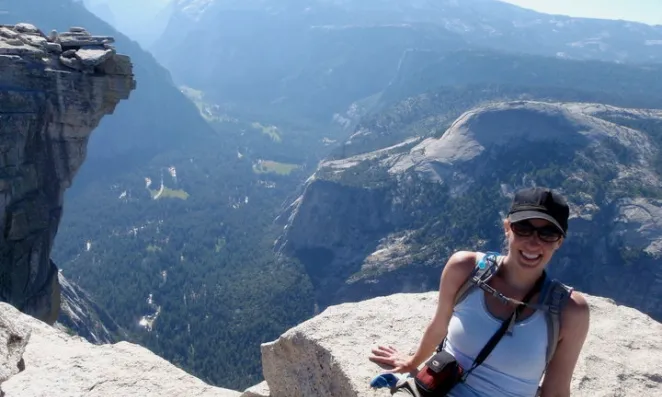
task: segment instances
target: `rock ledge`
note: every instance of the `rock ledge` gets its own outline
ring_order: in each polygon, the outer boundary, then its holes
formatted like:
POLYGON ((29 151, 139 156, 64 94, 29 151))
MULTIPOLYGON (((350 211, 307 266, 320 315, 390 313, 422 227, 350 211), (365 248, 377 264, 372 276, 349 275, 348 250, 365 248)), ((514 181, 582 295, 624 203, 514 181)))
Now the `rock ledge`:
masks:
MULTIPOLYGON (((377 344, 390 344, 413 354, 436 307, 437 292, 410 294, 399 294, 329 307, 319 315, 287 331, 276 340, 262 345, 263 372, 267 385, 261 384, 245 391, 242 397, 305 397, 322 396, 345 397, 384 397, 390 395, 387 389, 370 389, 369 384, 372 377, 381 372, 381 368, 367 359, 371 347, 377 344)), ((662 395, 662 324, 634 309, 618 305, 613 300, 587 295, 591 310, 591 328, 575 372, 572 384, 572 396, 613 396, 652 397, 662 395)))

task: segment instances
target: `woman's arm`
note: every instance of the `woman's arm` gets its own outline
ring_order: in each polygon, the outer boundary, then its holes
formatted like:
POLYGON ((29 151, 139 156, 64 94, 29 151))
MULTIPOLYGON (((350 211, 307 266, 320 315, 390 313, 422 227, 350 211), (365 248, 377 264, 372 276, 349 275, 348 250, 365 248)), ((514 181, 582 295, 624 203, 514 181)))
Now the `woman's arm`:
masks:
POLYGON ((456 295, 459 289, 468 278, 475 266, 477 255, 482 255, 475 252, 459 251, 451 256, 443 269, 440 281, 439 294, 436 311, 432 319, 426 328, 416 353, 412 356, 403 355, 398 350, 391 346, 380 346, 372 349, 371 361, 392 367, 389 372, 401 373, 410 372, 415 372, 420 365, 433 354, 436 348, 446 335, 449 323, 453 310, 456 295))
POLYGON ((475 267, 477 252, 460 251, 453 254, 443 269, 440 281, 439 294, 436 312, 425 331, 415 355, 410 358, 409 362, 410 366, 416 368, 420 365, 432 355, 437 347, 446 336, 450 319, 452 315, 456 296, 459 289, 467 279, 475 267))
POLYGON ((573 373, 581 351, 588 333, 590 317, 589 308, 588 304, 583 296, 577 292, 573 292, 570 299, 561 316, 561 322, 560 339, 556 350, 545 375, 541 390, 541 397, 569 397, 573 373))

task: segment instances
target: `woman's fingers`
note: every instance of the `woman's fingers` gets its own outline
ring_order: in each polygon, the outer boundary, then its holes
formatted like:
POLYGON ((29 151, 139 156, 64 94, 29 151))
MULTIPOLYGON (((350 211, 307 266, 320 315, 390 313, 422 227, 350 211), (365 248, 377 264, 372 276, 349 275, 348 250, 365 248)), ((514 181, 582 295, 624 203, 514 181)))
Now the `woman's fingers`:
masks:
POLYGON ((372 351, 373 354, 379 356, 388 356, 392 355, 392 353, 380 346, 377 348, 373 348, 372 351))
POLYGON ((373 354, 384 355, 397 355, 398 353, 397 349, 391 346, 384 346, 380 345, 375 348, 372 349, 373 354))
POLYGON ((394 361, 392 358, 382 357, 370 357, 370 360, 377 363, 386 365, 390 366, 394 366, 394 361))
POLYGON ((391 367, 395 366, 395 362, 392 358, 384 357, 378 357, 374 356, 369 358, 370 361, 380 365, 391 366, 391 367))
POLYGON ((369 360, 373 362, 387 366, 391 367, 393 368, 386 372, 393 373, 403 372, 404 368, 402 364, 403 360, 400 354, 396 348, 390 345, 386 346, 382 345, 377 345, 379 346, 371 348, 372 355, 369 356, 369 360))

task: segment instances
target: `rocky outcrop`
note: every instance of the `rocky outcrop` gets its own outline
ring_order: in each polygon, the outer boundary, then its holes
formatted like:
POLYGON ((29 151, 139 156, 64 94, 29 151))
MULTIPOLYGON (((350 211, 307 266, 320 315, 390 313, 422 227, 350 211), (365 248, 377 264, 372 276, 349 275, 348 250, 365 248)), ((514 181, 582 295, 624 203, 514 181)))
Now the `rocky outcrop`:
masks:
POLYGON ((551 271, 591 294, 610 297, 661 320, 662 316, 662 267, 657 259, 662 256, 662 229, 655 215, 662 209, 662 178, 659 169, 662 131, 662 111, 620 108, 590 103, 554 103, 519 101, 493 103, 464 112, 441 136, 411 139, 387 148, 342 159, 325 161, 307 183, 303 193, 282 217, 286 224, 277 248, 302 261, 316 286, 320 306, 402 292, 420 292, 437 288, 439 271, 452 251, 460 248, 493 250, 501 247, 503 234, 499 225, 514 190, 526 185, 545 184, 567 194, 572 207, 569 237, 552 264, 551 271))
MULTIPOLYGON (((262 345, 263 372, 270 393, 257 394, 247 391, 242 397, 264 396, 277 397, 302 397, 321 396, 348 397, 389 396, 389 389, 370 389, 369 381, 384 370, 367 359, 371 347, 377 344, 388 344, 413 354, 435 309, 437 292, 417 294, 400 294, 330 307, 319 315, 287 331, 276 340, 262 345)), ((591 312, 590 331, 574 373, 571 396, 621 396, 652 397, 662 395, 662 378, 659 373, 662 366, 662 324, 635 310, 617 304, 609 299, 587 296, 591 312)))
POLYGON ((2 351, 1 376, 13 375, 0 384, 1 394, 6 397, 57 396, 124 396, 157 397, 186 395, 208 397, 239 397, 239 392, 213 387, 190 375, 142 347, 124 341, 113 345, 94 345, 78 337, 74 337, 19 312, 8 304, 0 303, 0 338, 12 343, 7 345, 11 354, 7 355, 2 351))
POLYGON ((88 138, 103 116, 113 112, 118 102, 127 98, 135 86, 130 59, 117 53, 111 45, 113 38, 92 36, 84 28, 74 27, 68 32, 52 32, 46 35, 32 24, 0 25, 0 141, 0 224, 5 232, 0 235, 0 300, 10 303, 24 312, 52 324, 58 316, 60 291, 57 267, 48 259, 62 213, 63 193, 69 186, 85 158, 88 138))
POLYGON ((0 384, 19 372, 24 369, 24 362, 22 357, 24 353, 26 345, 30 335, 30 329, 21 323, 13 323, 10 316, 6 315, 4 312, 0 312, 0 324, 4 324, 0 329, 0 384))

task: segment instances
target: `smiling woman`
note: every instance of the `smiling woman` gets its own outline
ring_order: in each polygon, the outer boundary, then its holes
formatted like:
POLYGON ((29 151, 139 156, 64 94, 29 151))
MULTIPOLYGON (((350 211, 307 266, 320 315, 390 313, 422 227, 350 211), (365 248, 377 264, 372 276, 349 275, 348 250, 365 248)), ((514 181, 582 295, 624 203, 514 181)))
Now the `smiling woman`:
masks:
POLYGON ((378 346, 370 357, 372 361, 394 367, 392 373, 411 373, 415 376, 400 380, 396 393, 418 396, 421 390, 433 388, 447 391, 434 395, 458 397, 484 397, 502 395, 529 397, 536 395, 549 396, 569 396, 573 372, 588 331, 589 315, 587 303, 583 297, 557 281, 549 278, 545 270, 555 252, 561 247, 568 230, 569 207, 564 197, 549 189, 537 187, 517 191, 504 225, 508 251, 506 255, 458 252, 450 258, 442 272, 437 310, 426 330, 415 355, 408 358, 392 347, 378 346), (420 372, 418 367, 434 353, 420 372))

